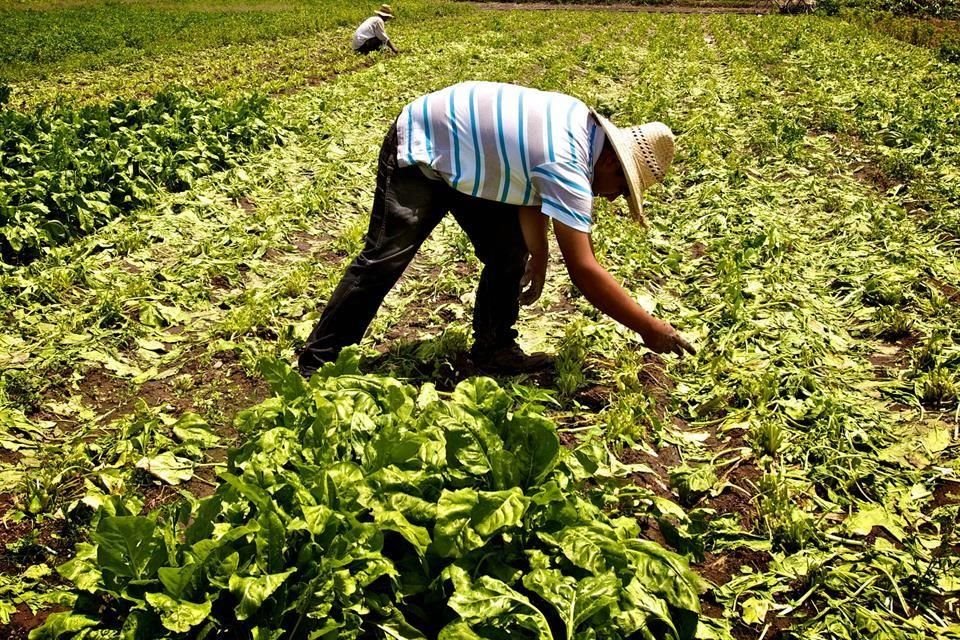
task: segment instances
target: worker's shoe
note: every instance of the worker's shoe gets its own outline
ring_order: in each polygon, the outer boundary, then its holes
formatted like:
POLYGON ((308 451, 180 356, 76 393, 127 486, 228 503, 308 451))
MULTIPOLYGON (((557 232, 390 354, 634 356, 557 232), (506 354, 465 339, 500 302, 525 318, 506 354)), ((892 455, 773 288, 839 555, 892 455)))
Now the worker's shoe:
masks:
POLYGON ((553 367, 554 358, 546 353, 538 352, 531 354, 526 354, 515 342, 504 346, 496 348, 484 348, 475 346, 471 352, 472 358, 475 366, 480 372, 506 374, 539 372, 553 367))

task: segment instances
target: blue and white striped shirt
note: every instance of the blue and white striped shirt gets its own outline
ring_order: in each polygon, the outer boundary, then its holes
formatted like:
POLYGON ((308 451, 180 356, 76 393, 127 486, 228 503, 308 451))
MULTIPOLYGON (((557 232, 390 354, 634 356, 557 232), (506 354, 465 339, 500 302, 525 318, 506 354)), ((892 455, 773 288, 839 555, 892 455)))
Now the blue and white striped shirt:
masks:
POLYGON ((592 225, 592 183, 594 166, 604 143, 604 133, 584 102, 570 96, 508 84, 485 82, 465 82, 423 96, 405 107, 398 120, 398 163, 400 167, 419 165, 460 192, 479 198, 517 205, 540 206, 543 213, 572 228, 589 233, 592 225))

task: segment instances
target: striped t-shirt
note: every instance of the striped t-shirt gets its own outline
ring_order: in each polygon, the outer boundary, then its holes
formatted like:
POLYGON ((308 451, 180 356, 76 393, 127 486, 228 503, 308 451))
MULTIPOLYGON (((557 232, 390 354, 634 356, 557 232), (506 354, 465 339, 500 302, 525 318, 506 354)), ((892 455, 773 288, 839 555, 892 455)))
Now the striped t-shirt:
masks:
POLYGON ((479 198, 517 205, 540 206, 543 213, 576 230, 590 232, 592 224, 592 184, 594 165, 604 144, 603 131, 584 103, 570 96, 501 83, 465 82, 423 96, 405 107, 398 119, 398 165, 403 166, 421 165, 426 173, 438 176, 458 191, 479 198))

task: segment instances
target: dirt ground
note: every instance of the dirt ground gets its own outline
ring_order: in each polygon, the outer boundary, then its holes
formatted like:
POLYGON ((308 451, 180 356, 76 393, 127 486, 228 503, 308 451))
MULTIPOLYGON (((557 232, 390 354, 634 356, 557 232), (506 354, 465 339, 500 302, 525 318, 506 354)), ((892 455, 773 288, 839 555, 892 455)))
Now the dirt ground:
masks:
POLYGON ((531 2, 514 3, 498 2, 479 2, 473 3, 480 8, 492 10, 511 10, 515 9, 536 10, 577 10, 660 13, 709 14, 727 13, 748 14, 762 14, 775 12, 776 8, 770 0, 760 0, 756 2, 745 0, 741 5, 681 4, 642 5, 622 4, 562 4, 531 2))

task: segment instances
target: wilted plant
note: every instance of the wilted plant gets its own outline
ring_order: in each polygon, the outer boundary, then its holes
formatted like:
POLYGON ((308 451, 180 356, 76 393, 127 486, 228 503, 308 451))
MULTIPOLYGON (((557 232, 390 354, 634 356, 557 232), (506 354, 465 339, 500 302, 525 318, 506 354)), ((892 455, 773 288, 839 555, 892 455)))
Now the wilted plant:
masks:
POLYGON ((621 393, 610 407, 601 414, 601 419, 605 427, 604 436, 613 443, 615 448, 625 442, 629 443, 648 439, 652 436, 658 439, 663 423, 657 414, 655 401, 642 390, 629 393, 621 393))
POLYGON ((695 465, 682 464, 670 470, 670 483, 678 495, 682 503, 689 506, 694 504, 701 498, 710 492, 719 482, 714 465, 707 463, 695 465))

